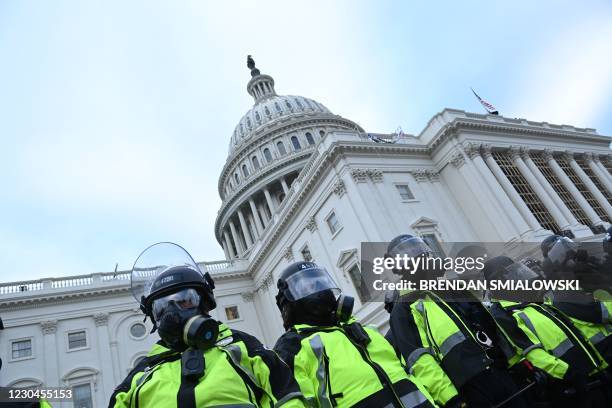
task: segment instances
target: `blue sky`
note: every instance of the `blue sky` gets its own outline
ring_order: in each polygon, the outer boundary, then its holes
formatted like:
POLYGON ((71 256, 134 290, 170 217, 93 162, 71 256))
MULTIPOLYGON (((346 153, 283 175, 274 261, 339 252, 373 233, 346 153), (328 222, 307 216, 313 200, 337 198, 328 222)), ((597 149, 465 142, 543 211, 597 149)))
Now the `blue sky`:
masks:
POLYGON ((213 225, 220 204, 216 181, 226 158, 229 138, 237 121, 253 103, 245 88, 250 75, 245 65, 246 54, 253 54, 260 70, 275 77, 277 93, 309 96, 373 132, 390 132, 401 126, 407 133, 418 133, 433 115, 446 107, 482 112, 468 87, 472 86, 506 116, 597 128, 601 134, 612 135, 612 6, 609 1, 562 1, 464 2, 350 1, 272 2, 134 1, 0 1, 0 256, 0 282, 112 271, 117 262, 120 269, 130 269, 139 252, 151 243, 167 239, 184 245, 197 260, 221 260, 224 254, 214 238, 213 225))

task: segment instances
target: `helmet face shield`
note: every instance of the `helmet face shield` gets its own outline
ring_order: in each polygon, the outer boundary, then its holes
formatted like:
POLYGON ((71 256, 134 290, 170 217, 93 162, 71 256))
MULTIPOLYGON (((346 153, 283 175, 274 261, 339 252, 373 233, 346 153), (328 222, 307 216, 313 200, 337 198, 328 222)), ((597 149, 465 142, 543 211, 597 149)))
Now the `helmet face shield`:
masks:
POLYGON ((162 315, 169 305, 172 303, 182 310, 187 310, 197 308, 200 302, 200 297, 196 290, 192 288, 187 288, 153 300, 152 307, 153 316, 156 321, 160 320, 162 315))
POLYGON ((419 237, 411 237, 401 241, 391 249, 388 253, 389 256, 394 257, 397 255, 401 256, 406 255, 412 258, 418 257, 424 255, 428 255, 432 253, 430 247, 419 237))
POLYGON ((560 237, 552 246, 548 253, 548 257, 552 262, 554 264, 562 264, 570 258, 574 254, 578 248, 578 245, 570 239, 566 237, 560 237))
POLYGON ((168 242, 160 242, 149 247, 143 251, 137 259, 133 267, 131 277, 131 292, 137 302, 141 303, 143 298, 147 298, 151 292, 153 283, 160 274, 169 269, 180 266, 191 269, 203 275, 197 264, 186 250, 180 246, 176 244, 168 242))
POLYGON ((287 298, 291 301, 295 301, 316 293, 326 290, 332 290, 337 297, 341 292, 326 269, 317 266, 303 269, 293 274, 286 279, 287 287, 287 298))

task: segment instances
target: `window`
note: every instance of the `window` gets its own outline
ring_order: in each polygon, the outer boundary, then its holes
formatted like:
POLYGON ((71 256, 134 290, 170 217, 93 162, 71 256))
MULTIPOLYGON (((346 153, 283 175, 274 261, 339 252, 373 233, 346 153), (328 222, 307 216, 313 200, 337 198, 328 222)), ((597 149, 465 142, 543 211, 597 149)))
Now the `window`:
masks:
POLYGON ((325 135, 325 133, 322 129, 319 133, 321 138, 323 138, 325 135))
POLYGON ((297 137, 292 135, 291 140, 294 150, 300 150, 301 148, 301 146, 297 137))
POLYGON ((397 184, 396 187, 400 195, 402 200, 414 200, 415 198, 408 185, 404 184, 397 184))
POLYGON ((238 186, 239 183, 239 177, 237 173, 235 173, 234 176, 235 181, 238 186))
POLYGON ((22 340, 13 341, 11 347, 12 353, 11 357, 13 360, 26 358, 32 356, 32 339, 26 339, 22 340))
POLYGON ((340 230, 341 226, 335 212, 333 212, 327 217, 326 221, 330 230, 331 233, 334 234, 340 230))
POLYGON ((242 166, 242 172, 244 177, 247 178, 249 175, 249 173, 246 165, 244 163, 242 166))
POLYGON ((130 333, 134 338, 138 339, 143 338, 146 334, 146 327, 141 323, 134 323, 130 328, 130 333))
POLYGON ((274 103, 276 110, 279 114, 282 113, 282 110, 279 104, 277 103, 279 102, 276 102, 274 103))
POLYGON ((268 107, 266 106, 264 109, 264 111, 268 119, 271 118, 271 113, 268 107))
POLYGON ((368 299, 369 295, 367 288, 366 282, 364 280, 360 270, 358 264, 354 264, 348 271, 348 273, 355 288, 361 302, 363 303, 368 299))
POLYGON ((76 408, 93 408, 93 405, 91 391, 91 386, 88 382, 87 384, 76 385, 72 387, 73 393, 73 406, 76 408))
POLYGON ((305 262, 312 262, 313 260, 310 250, 306 244, 301 251, 302 257, 305 262))
POLYGON ((86 332, 83 330, 79 331, 73 332, 72 333, 68 333, 68 349, 70 350, 82 348, 87 347, 86 332))
POLYGON ((279 203, 283 201, 286 196, 284 192, 280 192, 282 193, 279 193, 278 198, 279 203))
POLYGON ((265 148, 264 151, 264 156, 265 158, 268 163, 272 161, 272 156, 270 150, 267 148, 265 148))
POLYGON ((311 133, 309 133, 309 132, 305 134, 307 141, 308 145, 314 145, 315 143, 314 139, 311 133))
POLYGON ((238 306, 227 306, 229 307, 225 307, 225 311, 226 317, 228 321, 236 320, 240 319, 240 315, 239 313, 238 306))
POLYGON ((278 141, 280 142, 277 142, 277 146, 279 154, 282 156, 286 154, 286 150, 284 144, 283 145, 282 141, 278 141))
POLYGON ((254 168, 257 170, 260 168, 260 165, 257 157, 255 156, 253 156, 252 159, 252 163, 254 168))

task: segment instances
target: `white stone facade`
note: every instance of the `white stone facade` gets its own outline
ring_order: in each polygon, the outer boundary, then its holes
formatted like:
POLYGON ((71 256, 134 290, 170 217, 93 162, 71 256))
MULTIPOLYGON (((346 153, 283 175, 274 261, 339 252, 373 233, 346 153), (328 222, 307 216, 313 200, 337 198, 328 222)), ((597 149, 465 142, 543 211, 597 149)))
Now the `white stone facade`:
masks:
MULTIPOLYGON (((356 316, 383 331, 387 329, 387 316, 380 303, 361 304, 358 294, 360 243, 364 241, 388 241, 400 233, 410 233, 441 242, 464 241, 512 242, 539 241, 554 230, 582 240, 600 240, 612 217, 612 157, 609 138, 590 130, 446 109, 433 117, 419 136, 366 134, 356 123, 332 114, 322 105, 307 98, 277 96, 272 78, 257 71, 247 86, 256 103, 239 124, 231 139, 229 156, 219 180, 219 193, 223 201, 214 232, 227 257, 226 261, 201 263, 215 278, 218 306, 213 316, 258 337, 271 347, 282 332, 281 319, 275 304, 276 278, 289 263, 311 257, 332 272, 343 291, 356 296, 356 316), (280 141, 285 145, 284 153, 275 148, 280 141), (264 152, 266 147, 272 153, 268 160, 264 152)), ((104 407, 113 388, 158 338, 147 333, 139 339, 129 332, 143 317, 129 291, 129 273, 122 272, 0 285, 0 313, 7 329, 0 332, 0 356, 4 363, 0 376, 0 385, 43 385, 52 386, 91 384, 93 407, 104 407), (31 356, 13 360, 12 343, 30 339, 31 356), (86 348, 68 350, 68 334, 85 330, 86 348)))

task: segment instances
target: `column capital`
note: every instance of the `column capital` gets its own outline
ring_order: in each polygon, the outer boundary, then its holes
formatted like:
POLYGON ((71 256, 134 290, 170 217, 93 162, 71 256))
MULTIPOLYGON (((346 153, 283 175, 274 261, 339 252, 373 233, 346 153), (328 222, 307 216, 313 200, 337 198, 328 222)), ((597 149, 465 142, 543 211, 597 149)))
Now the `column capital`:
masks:
POLYGON ((40 322, 41 329, 43 334, 52 334, 56 333, 57 327, 57 320, 48 320, 40 322))
POLYGON ((440 180, 440 173, 434 170, 428 170, 427 173, 428 177, 430 182, 439 182, 440 180))
POLYGON ((479 155, 480 155, 480 145, 472 142, 468 142, 463 144, 463 149, 470 159, 473 159, 479 155))
POLYGON ((518 146, 510 146, 509 151, 508 149, 511 159, 514 161, 519 159, 522 155, 522 149, 518 146))
POLYGON ((92 316, 94 320, 96 326, 103 326, 107 325, 109 317, 109 313, 97 313, 92 316))
POLYGON ((346 192, 346 187, 343 181, 344 180, 338 180, 333 186, 333 194, 334 192, 337 196, 342 197, 346 192))
POLYGON ((252 302, 254 298, 254 292, 249 290, 250 291, 245 291, 240 293, 241 296, 244 302, 252 302))
POLYGON ((585 152, 583 155, 583 157, 585 161, 587 164, 591 162, 593 162, 594 158, 594 154, 590 152, 585 152))
POLYGON ((287 261, 292 261, 294 260, 294 256, 291 247, 287 247, 284 249, 283 256, 287 261))
POLYGON ((481 147, 481 153, 484 159, 489 159, 487 158, 492 157, 492 146, 489 144, 482 144, 481 147))
POLYGON ((368 169, 366 171, 369 177, 372 181, 374 183, 381 183, 383 180, 383 172, 379 170, 375 169, 368 169))
POLYGON ((465 157, 461 152, 457 152, 451 157, 450 162, 454 167, 458 168, 462 167, 465 163, 465 157))
POLYGON ((410 172, 418 183, 425 182, 429 181, 428 172, 426 169, 419 168, 411 171, 410 172))
POLYGON ((305 229, 308 229, 311 233, 316 231, 318 228, 318 224, 317 226, 316 220, 314 216, 310 216, 307 220, 305 224, 305 229))
POLYGON ((262 281, 262 282, 258 289, 264 290, 264 291, 268 289, 272 284, 273 280, 272 273, 271 270, 265 277, 262 281))
POLYGON ((553 151, 549 149, 545 149, 542 154, 543 154, 543 158, 548 162, 549 161, 554 160, 553 151))
POLYGON ((366 169, 354 168, 352 169, 351 169, 350 173, 353 179, 356 183, 363 183, 367 182, 367 179, 368 175, 366 169))

